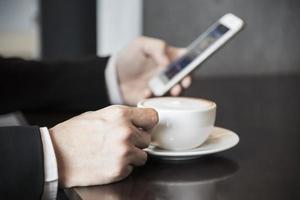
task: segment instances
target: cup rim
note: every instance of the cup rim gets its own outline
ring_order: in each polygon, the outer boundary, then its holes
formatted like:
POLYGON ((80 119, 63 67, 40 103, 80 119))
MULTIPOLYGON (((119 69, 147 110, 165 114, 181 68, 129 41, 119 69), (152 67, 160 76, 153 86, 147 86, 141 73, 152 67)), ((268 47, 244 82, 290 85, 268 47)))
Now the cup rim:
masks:
POLYGON ((215 109, 217 107, 216 103, 210 100, 205 99, 201 98, 187 97, 155 97, 153 98, 143 99, 137 103, 137 107, 142 108, 152 108, 156 110, 163 111, 181 112, 203 112, 215 109), (183 110, 177 109, 179 110, 164 108, 157 108, 154 106, 144 106, 143 103, 152 99, 186 99, 196 101, 205 101, 211 104, 210 106, 207 106, 207 108, 196 108, 192 110, 186 109, 188 110, 183 110))

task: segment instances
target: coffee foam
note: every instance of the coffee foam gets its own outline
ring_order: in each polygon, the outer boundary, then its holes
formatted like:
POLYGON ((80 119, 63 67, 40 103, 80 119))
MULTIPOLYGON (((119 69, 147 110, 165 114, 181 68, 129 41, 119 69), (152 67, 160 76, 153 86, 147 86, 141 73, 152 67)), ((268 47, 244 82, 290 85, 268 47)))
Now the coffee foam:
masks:
POLYGON ((215 105, 214 103, 203 99, 184 98, 180 97, 163 97, 161 98, 154 98, 146 100, 145 100, 140 104, 144 107, 150 107, 163 110, 184 110, 188 111, 203 110, 209 109, 215 105))

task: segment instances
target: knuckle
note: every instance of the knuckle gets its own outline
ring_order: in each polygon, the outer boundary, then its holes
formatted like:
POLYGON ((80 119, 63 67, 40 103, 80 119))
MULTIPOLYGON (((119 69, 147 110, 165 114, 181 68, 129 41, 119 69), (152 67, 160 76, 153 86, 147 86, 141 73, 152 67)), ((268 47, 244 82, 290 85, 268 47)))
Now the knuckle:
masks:
POLYGON ((163 47, 163 48, 167 45, 165 41, 161 40, 157 40, 158 44, 162 47, 163 47))
POLYGON ((115 179, 116 178, 120 177, 122 173, 122 167, 118 166, 115 167, 115 168, 111 170, 111 177, 115 179))
POLYGON ((141 150, 137 153, 137 157, 135 163, 137 166, 140 166, 144 165, 147 161, 147 157, 148 159, 147 153, 142 150, 141 150))
POLYGON ((116 167, 112 170, 112 178, 116 179, 117 180, 122 179, 125 175, 126 177, 127 172, 126 167, 127 165, 123 163, 118 163, 116 167))
POLYGON ((149 133, 145 131, 143 131, 139 134, 138 134, 141 139, 140 139, 142 143, 141 149, 142 148, 146 148, 150 145, 151 141, 151 137, 149 133))
POLYGON ((140 42, 146 41, 145 40, 148 38, 144 36, 140 36, 136 38, 135 41, 135 42, 139 43, 140 42))
POLYGON ((167 44, 164 40, 158 39, 155 38, 155 40, 153 37, 152 42, 153 40, 153 45, 160 48, 160 49, 164 49, 167 45, 167 44))
POLYGON ((148 156, 146 152, 142 152, 141 161, 142 165, 143 165, 147 162, 148 156))
POLYGON ((114 105, 113 107, 112 105, 112 109, 116 112, 122 112, 123 108, 123 107, 118 105, 114 105))
POLYGON ((133 130, 132 132, 131 128, 125 126, 125 128, 124 126, 121 130, 120 137, 121 135, 121 140, 124 141, 128 141, 131 137, 133 133, 133 130))
POLYGON ((112 106, 112 110, 114 115, 117 117, 118 117, 122 118, 126 116, 127 112, 127 108, 124 106, 112 106))
POLYGON ((118 178, 122 176, 122 172, 123 170, 122 169, 124 168, 116 168, 114 175, 115 178, 118 178))
POLYGON ((89 115, 93 113, 92 111, 87 111, 82 114, 84 115, 89 115))
POLYGON ((131 151, 128 145, 123 145, 120 147, 119 154, 119 160, 124 162, 130 155, 131 153, 131 151))
POLYGON ((86 117, 92 114, 94 112, 90 111, 85 111, 87 112, 81 113, 81 114, 74 117, 72 118, 77 119, 82 117, 86 117))

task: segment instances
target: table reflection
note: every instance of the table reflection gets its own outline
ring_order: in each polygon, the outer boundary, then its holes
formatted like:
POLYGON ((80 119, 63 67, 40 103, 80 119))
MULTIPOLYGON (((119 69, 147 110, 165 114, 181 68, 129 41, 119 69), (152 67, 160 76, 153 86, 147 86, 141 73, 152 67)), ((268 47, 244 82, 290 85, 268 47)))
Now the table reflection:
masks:
POLYGON ((152 159, 150 159, 146 166, 136 169, 132 175, 123 181, 114 184, 99 186, 77 188, 67 191, 68 195, 73 198, 75 196, 85 200, 92 200, 101 198, 105 200, 142 199, 147 200, 166 199, 179 200, 183 199, 192 200, 217 200, 217 190, 216 183, 232 176, 238 169, 238 164, 232 160, 218 156, 207 156, 196 160, 184 161, 163 161, 152 159), (71 195, 69 194, 76 193, 76 195, 71 195))

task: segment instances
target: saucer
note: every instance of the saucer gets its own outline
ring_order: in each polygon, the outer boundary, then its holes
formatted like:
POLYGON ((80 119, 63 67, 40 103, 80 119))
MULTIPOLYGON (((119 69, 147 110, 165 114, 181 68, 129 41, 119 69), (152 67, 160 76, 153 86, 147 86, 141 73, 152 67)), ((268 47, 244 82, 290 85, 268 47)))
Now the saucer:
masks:
POLYGON ((197 158, 202 156, 219 152, 229 149, 235 146, 239 141, 239 136, 235 133, 229 130, 222 128, 218 127, 214 127, 214 128, 208 139, 202 144, 198 147, 193 149, 185 150, 178 150, 178 151, 162 149, 151 145, 147 148, 145 150, 149 155, 155 157, 163 159, 176 160, 184 160, 197 158))

